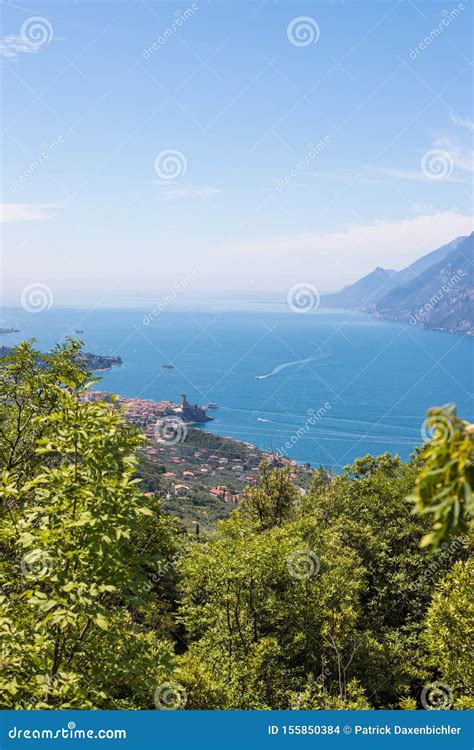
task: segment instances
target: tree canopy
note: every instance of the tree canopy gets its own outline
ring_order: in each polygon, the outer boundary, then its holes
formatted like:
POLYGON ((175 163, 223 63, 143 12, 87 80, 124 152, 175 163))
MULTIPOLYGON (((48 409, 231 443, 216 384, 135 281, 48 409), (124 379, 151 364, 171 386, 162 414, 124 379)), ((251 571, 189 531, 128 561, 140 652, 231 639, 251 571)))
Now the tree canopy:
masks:
POLYGON ((143 438, 113 403, 89 402, 84 396, 92 381, 78 357, 80 344, 70 340, 44 356, 28 341, 0 361, 0 708, 139 708, 236 709, 473 708, 473 674, 469 646, 472 641, 474 612, 469 594, 471 574, 473 426, 459 419, 451 406, 429 413, 427 441, 407 462, 388 454, 362 457, 337 476, 315 470, 309 489, 300 488, 285 466, 262 464, 257 485, 248 487, 240 505, 209 534, 188 535, 177 518, 163 512, 159 499, 141 490, 138 475, 143 438))

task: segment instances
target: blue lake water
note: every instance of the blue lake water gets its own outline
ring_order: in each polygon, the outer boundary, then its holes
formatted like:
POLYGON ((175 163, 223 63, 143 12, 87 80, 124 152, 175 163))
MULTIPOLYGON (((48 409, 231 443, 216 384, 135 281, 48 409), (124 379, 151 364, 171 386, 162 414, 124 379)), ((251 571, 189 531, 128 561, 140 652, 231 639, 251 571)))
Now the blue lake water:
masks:
POLYGON ((250 442, 263 449, 281 450, 291 458, 339 470, 360 455, 390 451, 406 457, 421 440, 420 429, 427 407, 455 401, 462 416, 473 419, 473 338, 428 331, 406 325, 376 320, 362 314, 323 310, 301 315, 276 304, 253 304, 230 310, 218 303, 208 308, 167 309, 144 324, 145 309, 51 309, 35 314, 11 308, 2 309, 0 325, 20 327, 21 335, 2 335, 0 344, 11 345, 22 338, 35 337, 43 351, 80 328, 87 352, 121 355, 124 364, 102 374, 100 389, 153 400, 176 400, 185 392, 190 402, 203 405, 214 401, 220 408, 209 412, 215 419, 203 429, 250 442), (171 362, 175 369, 161 368, 171 362))

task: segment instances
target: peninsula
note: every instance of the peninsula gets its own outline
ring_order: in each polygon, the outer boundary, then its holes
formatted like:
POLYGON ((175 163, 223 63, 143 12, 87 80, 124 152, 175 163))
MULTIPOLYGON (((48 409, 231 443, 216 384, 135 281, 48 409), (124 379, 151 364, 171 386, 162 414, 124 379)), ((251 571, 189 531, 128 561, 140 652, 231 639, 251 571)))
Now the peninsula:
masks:
MULTIPOLYGON (((102 371, 107 370, 116 365, 122 364, 122 360, 119 356, 105 355, 99 355, 85 352, 78 355, 77 359, 79 364, 85 368, 94 371, 102 371)), ((12 352, 13 348, 5 346, 0 346, 0 358, 7 356, 12 352)))
POLYGON ((122 364, 122 360, 120 356, 104 355, 100 355, 84 352, 79 355, 78 359, 85 367, 95 371, 102 371, 107 370, 116 365, 122 364))

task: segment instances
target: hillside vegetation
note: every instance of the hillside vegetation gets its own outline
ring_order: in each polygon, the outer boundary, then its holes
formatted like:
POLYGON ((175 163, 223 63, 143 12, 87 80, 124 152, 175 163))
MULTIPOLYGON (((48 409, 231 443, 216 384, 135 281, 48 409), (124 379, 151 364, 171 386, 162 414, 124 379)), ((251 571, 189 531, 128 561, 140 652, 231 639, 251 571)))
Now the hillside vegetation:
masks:
POLYGON ((190 535, 176 517, 164 511, 156 493, 145 494, 137 474, 143 438, 110 403, 88 403, 81 398, 91 376, 80 368, 78 343, 70 342, 43 356, 24 342, 0 362, 0 503, 0 708, 197 709, 474 708, 472 659, 473 607, 468 588, 472 570, 472 426, 458 418, 453 409, 434 410, 429 418, 432 438, 408 463, 388 454, 362 457, 336 478, 317 470, 305 495, 290 476, 290 469, 262 465, 258 482, 246 489, 237 508, 208 534, 190 535))
MULTIPOLYGON (((195 531, 196 525, 202 530, 210 531, 215 528, 216 522, 226 518, 240 500, 246 487, 258 483, 260 471, 259 467, 262 461, 269 458, 265 453, 246 443, 188 426, 185 439, 173 445, 162 445, 155 448, 147 447, 141 454, 138 474, 142 481, 141 488, 146 491, 156 493, 162 500, 164 510, 179 517, 188 530, 195 531)), ((271 457, 272 464, 287 464, 291 469, 291 475, 301 488, 307 488, 312 472, 308 466, 295 465, 295 462, 271 457)))

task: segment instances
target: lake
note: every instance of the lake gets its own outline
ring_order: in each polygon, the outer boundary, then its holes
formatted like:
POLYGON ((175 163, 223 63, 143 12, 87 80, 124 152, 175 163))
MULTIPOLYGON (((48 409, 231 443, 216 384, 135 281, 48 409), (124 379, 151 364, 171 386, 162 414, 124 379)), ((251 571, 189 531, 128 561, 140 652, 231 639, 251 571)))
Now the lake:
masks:
POLYGON ((215 419, 202 429, 253 443, 260 448, 283 452, 296 460, 339 470, 359 456, 389 451, 405 457, 421 442, 420 430, 427 407, 455 401, 461 416, 473 419, 472 390, 473 339, 370 318, 364 314, 341 311, 316 310, 306 314, 297 313, 275 303, 235 304, 234 310, 216 302, 209 306, 199 305, 167 309, 154 316, 149 309, 78 309, 54 307, 36 314, 13 308, 2 308, 2 327, 17 326, 22 334, 1 336, 0 344, 11 345, 22 338, 35 337, 44 351, 78 329, 88 352, 120 355, 124 364, 102 374, 98 388, 126 396, 177 401, 183 392, 191 403, 205 405, 213 401, 219 408, 208 412, 215 419), (163 369, 163 364, 174 364, 173 369, 163 369))

